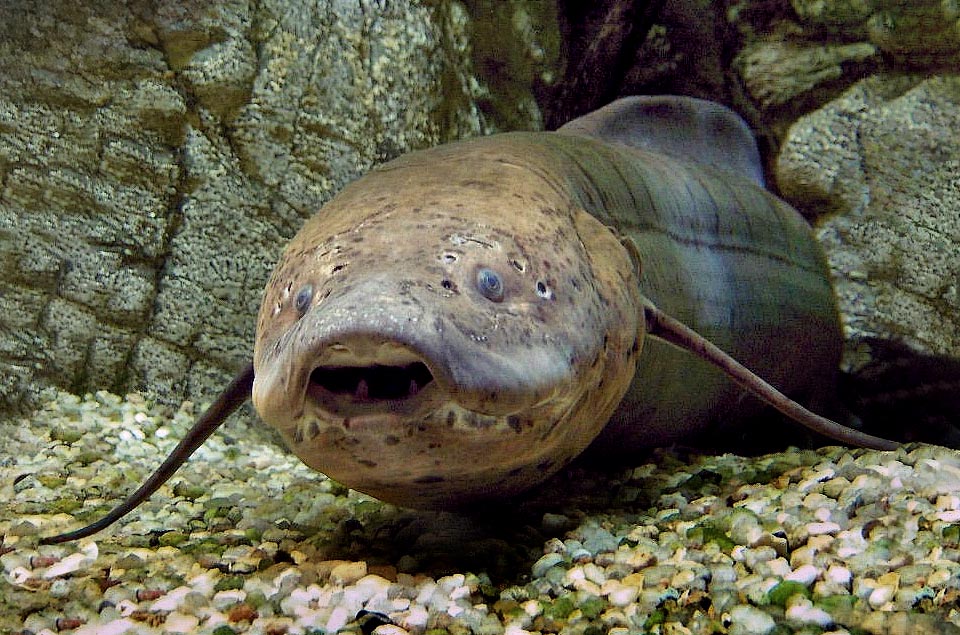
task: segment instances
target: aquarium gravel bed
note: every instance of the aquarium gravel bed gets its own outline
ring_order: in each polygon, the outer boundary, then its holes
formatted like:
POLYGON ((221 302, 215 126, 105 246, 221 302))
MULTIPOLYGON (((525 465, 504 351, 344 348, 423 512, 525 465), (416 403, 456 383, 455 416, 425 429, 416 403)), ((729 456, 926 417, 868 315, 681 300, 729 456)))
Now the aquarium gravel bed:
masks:
POLYGON ((175 477, 135 513, 90 540, 38 547, 39 537, 75 528, 100 516, 148 475, 197 414, 189 403, 176 410, 150 404, 139 397, 100 393, 81 399, 60 393, 32 417, 0 424, 0 482, 3 487, 0 632, 75 634, 165 633, 362 634, 685 633, 774 634, 795 633, 960 633, 960 454, 933 446, 910 446, 891 453, 830 448, 745 458, 733 455, 701 456, 662 451, 638 458, 636 466, 607 475, 584 467, 567 470, 535 496, 462 515, 401 510, 347 489, 301 465, 250 418, 229 423, 175 477))

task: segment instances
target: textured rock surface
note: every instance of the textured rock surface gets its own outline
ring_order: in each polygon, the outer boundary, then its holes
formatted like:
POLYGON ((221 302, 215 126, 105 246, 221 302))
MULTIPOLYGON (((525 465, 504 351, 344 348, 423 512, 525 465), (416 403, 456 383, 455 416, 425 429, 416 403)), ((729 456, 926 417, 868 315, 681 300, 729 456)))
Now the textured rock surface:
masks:
MULTIPOLYGON (((76 391, 141 388, 172 401, 214 389, 248 357, 262 285, 286 239, 337 189, 373 164, 412 148, 487 130, 473 97, 498 98, 471 74, 470 21, 464 7, 453 2, 423 4, 349 0, 320 2, 211 3, 183 1, 157 5, 110 2, 71 5, 6 3, 0 11, 0 205, 0 405, 12 406, 50 383, 76 391)), ((540 123, 534 100, 514 86, 510 99, 526 104, 510 121, 527 129, 540 123)), ((519 6, 512 28, 534 49, 537 37, 519 6)))
POLYGON ((954 141, 960 125, 960 76, 875 76, 860 82, 826 106, 798 120, 788 133, 777 164, 778 182, 785 195, 806 209, 826 209, 833 213, 819 221, 819 235, 827 249, 849 335, 856 337, 880 337, 901 341, 932 353, 960 357, 960 179, 960 148, 954 141))
POLYGON ((54 8, 43 3, 0 6, 0 304, 0 409, 24 403, 50 383, 73 391, 142 389, 173 402, 189 396, 209 396, 248 355, 261 287, 284 240, 338 188, 374 163, 413 147, 505 127, 537 128, 543 106, 551 125, 624 92, 684 92, 731 102, 755 125, 784 193, 809 216, 849 211, 847 219, 831 218, 822 231, 839 279, 851 334, 901 338, 932 353, 957 354, 956 268, 947 257, 958 241, 948 211, 957 205, 953 147, 943 142, 957 116, 951 70, 960 51, 954 3, 829 1, 705 3, 700 0, 673 0, 659 7, 626 0, 604 0, 589 8, 562 2, 556 14, 546 4, 521 0, 411 3, 342 0, 319 3, 205 3, 184 1, 152 6, 114 2, 54 8), (941 73, 931 81, 900 74, 926 70, 941 73))

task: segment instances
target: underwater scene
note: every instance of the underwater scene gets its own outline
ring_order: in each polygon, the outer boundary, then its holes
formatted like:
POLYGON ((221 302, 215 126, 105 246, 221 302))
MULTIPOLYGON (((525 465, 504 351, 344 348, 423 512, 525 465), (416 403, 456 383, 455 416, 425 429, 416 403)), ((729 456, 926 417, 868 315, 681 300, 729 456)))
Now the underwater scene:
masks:
POLYGON ((76 3, 8 2, 0 7, 0 630, 19 635, 167 634, 380 635, 960 633, 960 145, 960 11, 941 2, 606 0, 374 0, 138 3, 109 1, 76 3))

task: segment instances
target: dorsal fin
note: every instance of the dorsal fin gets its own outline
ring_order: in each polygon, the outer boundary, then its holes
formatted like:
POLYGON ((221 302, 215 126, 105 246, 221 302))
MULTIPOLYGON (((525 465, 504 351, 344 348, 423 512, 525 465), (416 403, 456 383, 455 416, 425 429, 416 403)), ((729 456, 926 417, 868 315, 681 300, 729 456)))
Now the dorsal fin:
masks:
POLYGON ((704 164, 749 178, 760 185, 765 186, 761 161, 754 136, 745 121, 733 111, 715 102, 683 96, 632 96, 617 100, 597 110, 569 122, 557 130, 562 133, 589 136, 646 150, 666 154, 684 161, 704 164))

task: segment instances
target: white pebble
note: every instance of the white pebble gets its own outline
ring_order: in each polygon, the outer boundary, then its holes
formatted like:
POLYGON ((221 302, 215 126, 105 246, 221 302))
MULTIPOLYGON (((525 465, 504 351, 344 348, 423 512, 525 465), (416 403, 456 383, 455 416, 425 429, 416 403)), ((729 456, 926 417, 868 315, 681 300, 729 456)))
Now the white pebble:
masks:
POLYGON ((213 596, 212 601, 213 606, 219 610, 223 610, 243 601, 246 599, 246 592, 239 589, 234 589, 230 590, 225 590, 218 592, 213 596))
POLYGON ((839 532, 841 529, 840 525, 835 522, 816 522, 807 524, 806 528, 808 533, 812 536, 828 534, 833 535, 839 532))
POLYGON ((104 623, 91 624, 85 625, 73 631, 73 635, 120 635, 131 632, 135 632, 138 627, 135 621, 127 618, 123 618, 104 623))
POLYGON ((400 620, 402 626, 410 630, 415 631, 423 630, 425 628, 430 616, 429 612, 423 606, 411 606, 408 612, 400 620))
POLYGON ((18 566, 9 572, 9 578, 12 583, 16 585, 22 585, 33 576, 32 572, 28 569, 22 566, 18 566))
POLYGON ((837 584, 848 586, 850 583, 852 576, 851 571, 845 567, 840 565, 833 564, 829 566, 826 572, 826 579, 837 584))
POLYGON ((633 603, 638 597, 640 590, 636 587, 624 585, 620 585, 611 591, 608 596, 608 600, 612 605, 620 607, 625 607, 633 603))
POLYGON ((199 618, 192 615, 187 615, 177 612, 172 612, 166 616, 163 626, 164 631, 176 633, 191 633, 195 631, 199 624, 199 618))
POLYGON ((774 629, 776 625, 772 617, 764 611, 749 605, 739 605, 732 608, 730 612, 731 625, 728 631, 730 635, 764 635, 774 629))
POLYGON ((814 606, 810 600, 801 597, 790 605, 787 609, 785 615, 788 620, 796 623, 805 624, 814 624, 822 628, 825 628, 833 624, 833 618, 824 610, 818 607, 814 606))
POLYGON ((79 552, 71 554, 47 568, 42 575, 42 578, 49 579, 72 573, 84 567, 92 565, 98 557, 99 551, 97 544, 94 542, 89 542, 82 545, 79 552))
POLYGON ((350 621, 350 616, 347 610, 343 607, 338 606, 333 609, 327 622, 323 630, 328 633, 336 633, 346 625, 350 621))
POLYGON ((154 612, 159 611, 167 612, 172 611, 179 607, 183 602, 184 597, 192 591, 191 587, 184 586, 180 586, 168 592, 159 598, 150 605, 149 610, 154 612))
POLYGON ((522 608, 525 614, 532 618, 539 616, 542 612, 542 606, 540 602, 536 600, 531 599, 521 604, 521 608, 522 608))
POLYGON ((799 567, 786 576, 785 575, 785 580, 796 582, 809 586, 818 578, 818 569, 812 565, 806 564, 799 567))

